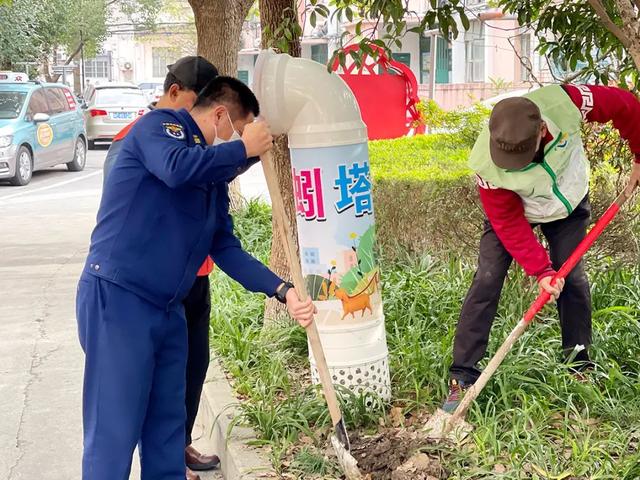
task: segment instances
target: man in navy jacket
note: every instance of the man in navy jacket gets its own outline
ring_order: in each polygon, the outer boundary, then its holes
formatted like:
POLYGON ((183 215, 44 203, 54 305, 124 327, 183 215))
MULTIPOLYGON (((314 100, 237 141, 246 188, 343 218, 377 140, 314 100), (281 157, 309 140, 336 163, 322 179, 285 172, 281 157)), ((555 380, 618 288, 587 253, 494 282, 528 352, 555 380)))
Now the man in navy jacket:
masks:
POLYGON ((313 320, 314 307, 311 301, 301 302, 292 287, 243 250, 234 233, 229 208, 228 182, 247 169, 255 158, 272 148, 272 138, 266 123, 253 121, 259 113, 258 101, 248 87, 232 77, 217 77, 201 92, 192 111, 155 110, 141 118, 123 141, 121 152, 106 182, 88 257, 78 286, 77 313, 80 341, 86 356, 83 403, 84 437, 83 480, 126 480, 129 476, 133 451, 138 442, 141 456, 142 479, 185 480, 184 440, 185 434, 184 390, 187 341, 183 300, 193 283, 198 269, 208 253, 220 268, 249 290, 276 297, 287 305, 290 313, 304 327, 313 320), (223 143, 221 139, 235 137, 240 139, 223 143))
MULTIPOLYGON (((211 304, 209 275, 214 267, 212 261, 208 256, 200 269, 195 281, 183 302, 187 327, 188 348, 185 397, 186 417, 185 460, 187 465, 186 480, 200 480, 200 476, 194 472, 215 469, 220 463, 217 455, 200 453, 192 444, 192 433, 199 407, 203 388, 210 360, 210 344, 209 337, 211 304)), ((164 92, 157 102, 148 106, 151 111, 160 108, 175 110, 185 109, 190 111, 197 99, 197 94, 205 88, 209 82, 219 75, 217 68, 201 56, 186 56, 167 66, 168 71, 164 83, 164 92)), ((119 155, 123 141, 140 116, 117 134, 110 146, 104 161, 104 183, 119 155)))

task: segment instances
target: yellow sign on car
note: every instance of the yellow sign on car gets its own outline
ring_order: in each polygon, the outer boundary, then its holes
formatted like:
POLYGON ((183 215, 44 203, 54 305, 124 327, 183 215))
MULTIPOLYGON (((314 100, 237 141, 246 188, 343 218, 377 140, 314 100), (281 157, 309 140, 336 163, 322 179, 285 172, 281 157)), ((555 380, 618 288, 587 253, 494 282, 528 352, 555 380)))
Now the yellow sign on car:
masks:
POLYGON ((37 140, 39 144, 43 147, 48 147, 52 143, 53 139, 53 131, 50 125, 46 123, 43 123, 38 126, 37 133, 37 140))

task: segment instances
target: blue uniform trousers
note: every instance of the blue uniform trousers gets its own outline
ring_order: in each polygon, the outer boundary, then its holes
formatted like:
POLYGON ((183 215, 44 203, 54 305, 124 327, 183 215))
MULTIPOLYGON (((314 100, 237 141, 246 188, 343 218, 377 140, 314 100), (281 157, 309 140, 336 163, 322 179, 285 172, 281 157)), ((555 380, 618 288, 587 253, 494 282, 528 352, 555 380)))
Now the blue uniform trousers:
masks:
POLYGON ((170 311, 162 310, 132 293, 114 284, 84 272, 79 282, 76 307, 80 341, 85 354, 85 367, 83 401, 84 448, 82 466, 82 480, 128 480, 133 453, 137 443, 140 451, 142 480, 185 480, 184 442, 185 438, 185 373, 187 353, 187 330, 183 311, 170 311))

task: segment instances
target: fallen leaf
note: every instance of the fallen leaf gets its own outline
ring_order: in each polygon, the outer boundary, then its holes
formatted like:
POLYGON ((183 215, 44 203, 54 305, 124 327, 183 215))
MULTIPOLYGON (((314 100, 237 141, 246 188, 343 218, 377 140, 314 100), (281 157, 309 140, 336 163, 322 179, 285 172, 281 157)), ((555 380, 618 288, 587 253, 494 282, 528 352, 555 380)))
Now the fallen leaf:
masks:
POLYGON ((392 407, 389 414, 391 421, 391 425, 395 427, 402 427, 404 424, 404 419, 405 421, 403 409, 399 407, 392 407))
POLYGON ((496 473, 501 473, 499 474, 506 473, 507 471, 507 469, 505 465, 501 464, 495 464, 493 470, 496 473))

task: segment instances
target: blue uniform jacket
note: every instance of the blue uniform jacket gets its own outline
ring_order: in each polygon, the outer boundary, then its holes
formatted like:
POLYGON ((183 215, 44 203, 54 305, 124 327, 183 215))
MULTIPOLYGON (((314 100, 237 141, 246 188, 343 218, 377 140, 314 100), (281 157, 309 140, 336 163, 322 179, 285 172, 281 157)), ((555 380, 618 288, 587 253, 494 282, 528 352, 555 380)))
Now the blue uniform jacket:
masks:
POLYGON ((249 161, 242 141, 230 142, 213 147, 205 145, 204 136, 187 111, 154 110, 140 119, 122 142, 118 158, 107 178, 85 268, 86 272, 114 283, 167 310, 178 308, 194 282, 198 268, 209 253, 220 268, 249 290, 272 296, 282 280, 261 263, 242 250, 240 243, 233 231, 233 225, 229 210, 228 182, 247 168, 249 161))

